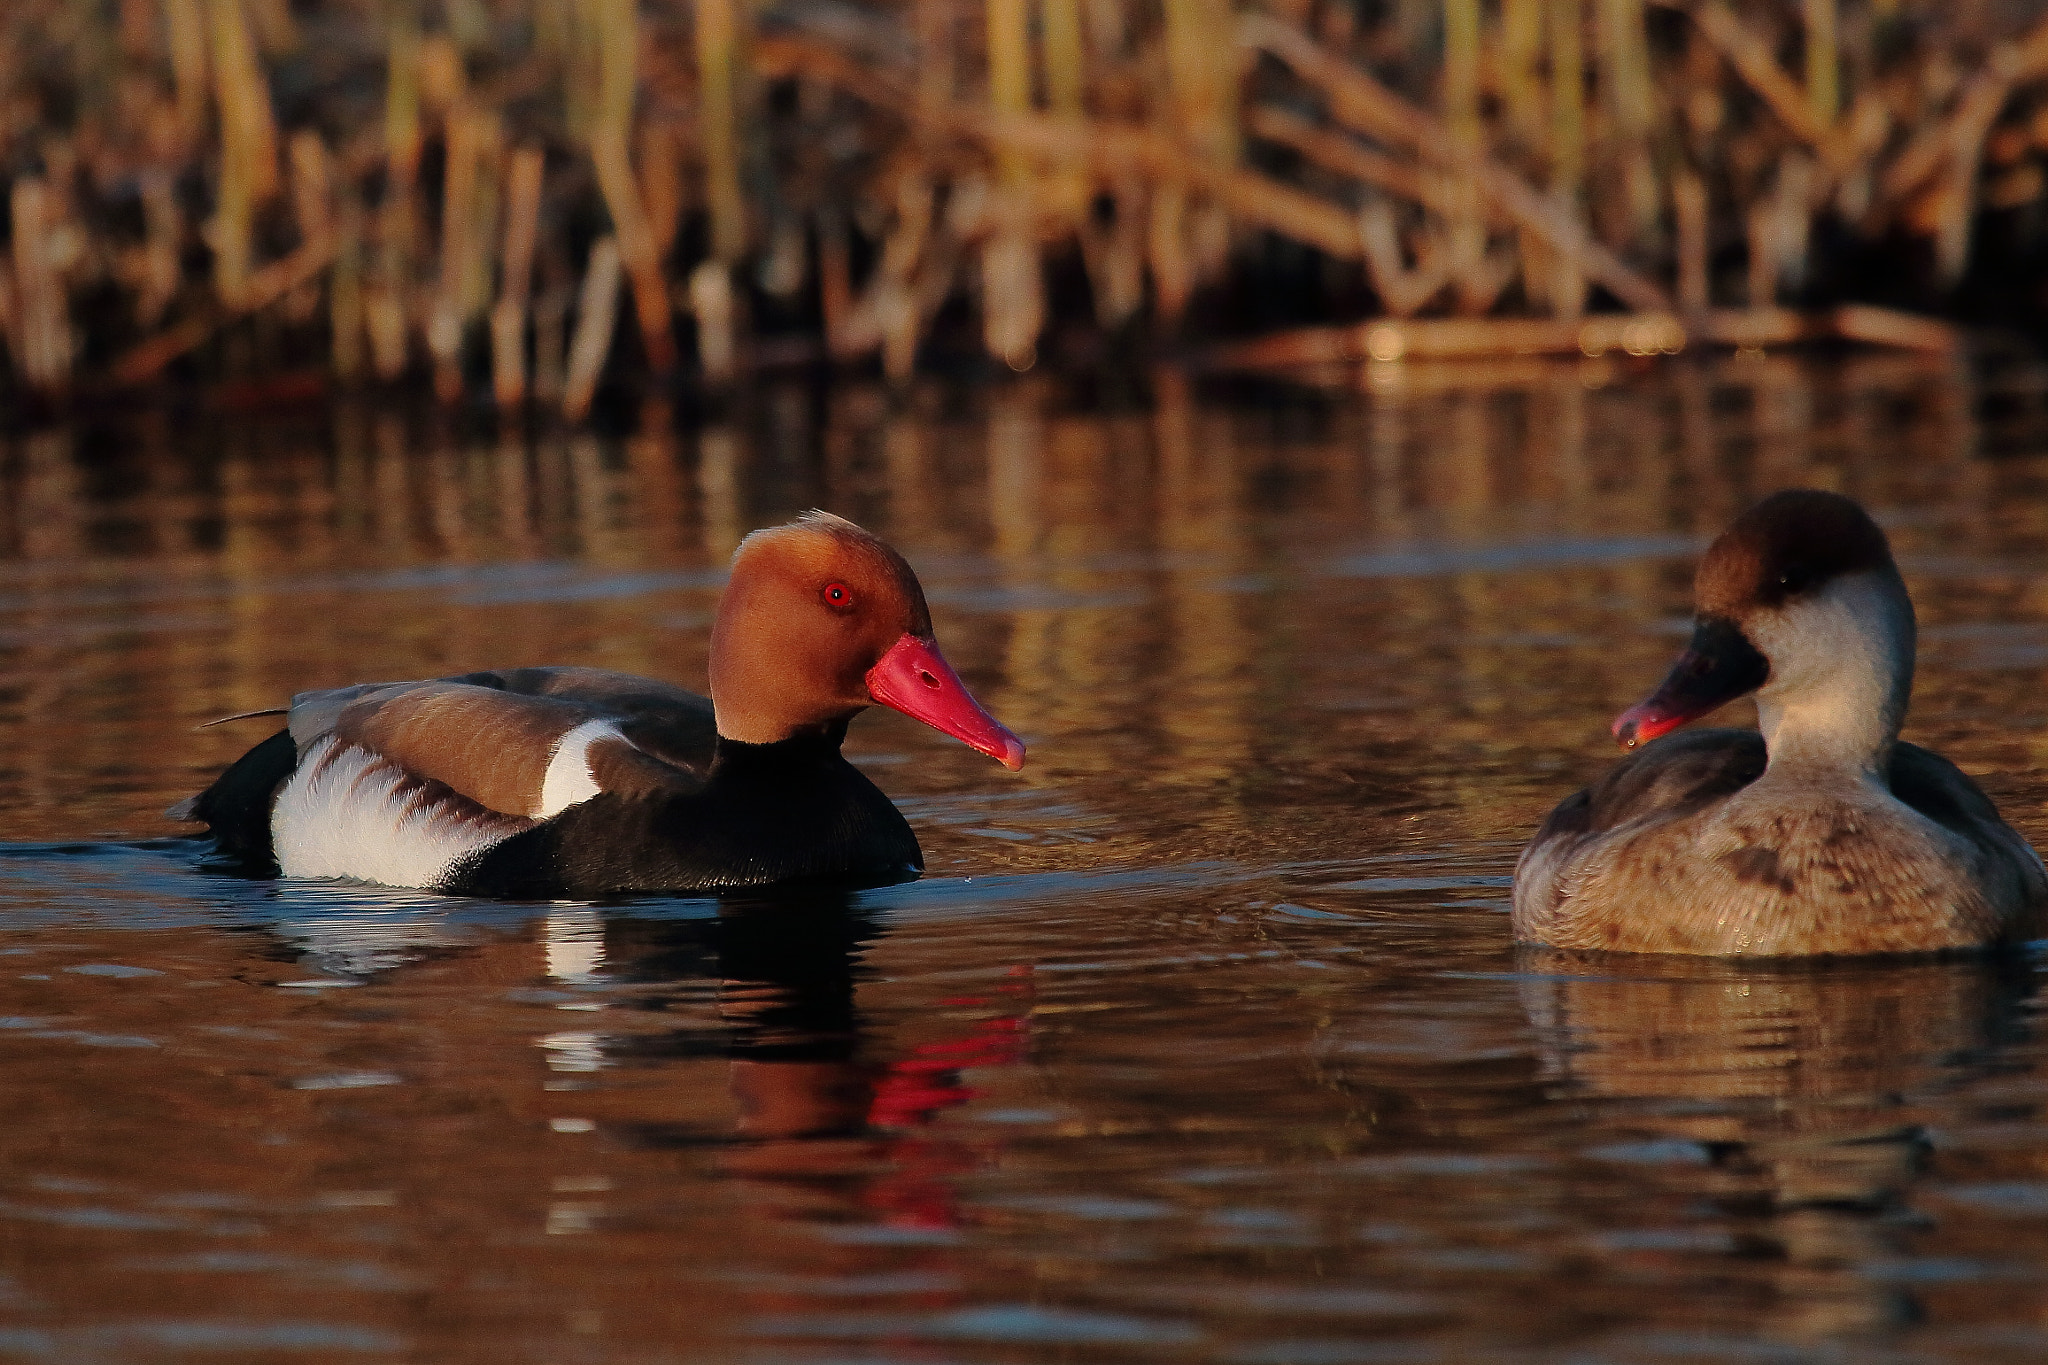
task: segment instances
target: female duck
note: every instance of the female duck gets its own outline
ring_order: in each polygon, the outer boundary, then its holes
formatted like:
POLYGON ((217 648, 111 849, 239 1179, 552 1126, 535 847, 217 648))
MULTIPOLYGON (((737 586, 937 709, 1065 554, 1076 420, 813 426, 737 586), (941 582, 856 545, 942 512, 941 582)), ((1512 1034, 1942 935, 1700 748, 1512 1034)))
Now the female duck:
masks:
POLYGON ((1915 642, 1914 611, 1883 534, 1854 501, 1824 492, 1788 491, 1765 499, 1716 540, 1697 569, 1697 625, 1689 648, 1654 695, 1617 718, 1613 732, 1627 748, 1655 740, 1553 811, 1519 859, 1512 892, 1516 939, 1564 948, 1733 955, 1797 955, 1929 952, 2022 939, 2039 933, 2048 887, 2041 860, 1974 783, 1945 758, 1897 739, 1911 692, 1915 642), (1762 732, 1714 729, 1657 737, 1753 691, 1762 732))
POLYGON ((167 813, 208 823, 221 851, 255 868, 291 877, 344 878, 460 894, 548 898, 735 888, 809 879, 879 884, 917 875, 922 853, 902 814, 839 751, 849 718, 873 702, 907 713, 1018 769, 1025 746, 976 702, 938 651, 921 585, 900 554, 850 522, 816 511, 789 525, 753 533, 738 549, 711 637, 710 701, 663 682, 589 668, 539 667, 303 693, 293 699, 285 729, 248 752, 205 791, 167 813))

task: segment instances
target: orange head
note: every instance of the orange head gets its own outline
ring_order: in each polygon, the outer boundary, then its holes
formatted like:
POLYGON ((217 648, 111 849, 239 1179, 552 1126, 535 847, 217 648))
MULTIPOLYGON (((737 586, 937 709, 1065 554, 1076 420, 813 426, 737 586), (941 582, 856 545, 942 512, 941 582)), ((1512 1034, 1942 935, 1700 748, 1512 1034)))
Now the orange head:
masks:
POLYGON ((931 725, 1016 770, 1024 763, 1024 744, 977 703, 938 650, 921 584, 896 550, 847 520, 816 510, 787 525, 755 531, 738 548, 712 633, 710 680, 719 733, 729 739, 766 744, 843 720, 870 704, 883 704, 931 725))

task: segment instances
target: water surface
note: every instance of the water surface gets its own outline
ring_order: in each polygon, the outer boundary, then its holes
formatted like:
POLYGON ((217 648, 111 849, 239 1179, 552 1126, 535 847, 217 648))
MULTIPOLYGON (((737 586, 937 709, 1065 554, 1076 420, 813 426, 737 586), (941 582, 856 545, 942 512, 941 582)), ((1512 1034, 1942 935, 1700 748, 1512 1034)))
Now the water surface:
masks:
POLYGON ((1316 389, 1202 396, 1170 376, 1108 408, 1027 383, 975 394, 770 390, 699 430, 650 410, 618 437, 490 432, 369 400, 280 412, 115 415, 0 441, 0 1318, 0 1359, 877 1362, 1988 1361, 2048 1356, 2048 1132, 2038 959, 1774 967, 1517 953, 1507 941, 1506 884, 1520 841, 1553 802, 1614 759, 1605 722, 1653 685, 1683 637, 1691 555, 1751 499, 1792 483, 1852 492, 1889 527, 1921 610, 1924 652, 1909 737, 1951 753, 2038 843, 2048 838, 2048 489, 2042 376, 1865 356, 1808 366, 1773 357, 1647 367, 1379 368, 1316 389), (265 733, 262 721, 192 728, 315 687, 528 662, 589 663, 700 684, 722 563, 742 533, 815 504, 855 517, 900 545, 923 575, 948 656, 1032 750, 1018 776, 894 714, 858 720, 848 749, 910 813, 930 862, 925 882, 835 899, 513 904, 223 877, 158 814, 265 733))

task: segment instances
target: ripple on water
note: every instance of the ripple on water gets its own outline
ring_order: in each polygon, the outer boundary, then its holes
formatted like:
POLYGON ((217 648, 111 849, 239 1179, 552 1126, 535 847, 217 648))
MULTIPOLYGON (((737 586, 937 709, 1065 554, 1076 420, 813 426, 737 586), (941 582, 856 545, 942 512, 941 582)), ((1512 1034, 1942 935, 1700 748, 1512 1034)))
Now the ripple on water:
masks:
POLYGON ((381 1071, 350 1071, 327 1073, 295 1079, 290 1083, 292 1088, 300 1090, 344 1090, 399 1085, 405 1079, 396 1073, 381 1071))
POLYGON ((1935 1198, 1962 1205, 1974 1210, 2011 1218, 2039 1218, 2048 1214, 2048 1182, 2026 1181, 1945 1184, 1933 1191, 1935 1198))
POLYGON ((25 843, 0 845, 0 1036, 8 1098, 0 1158, 0 1354, 43 1360, 354 1359, 1125 1365, 1529 1365, 1733 1361, 1923 1365, 2048 1358, 2045 957, 1814 969, 1539 960, 1508 945, 1503 902, 1520 841, 1557 799, 1611 763, 1606 721, 1660 678, 1689 620, 1688 561, 1704 537, 1773 479, 1851 486, 1887 514, 1925 626, 1913 726, 1986 782, 2037 844, 2048 834, 2041 691, 2048 483, 2023 454, 1981 465, 1968 367, 1866 356, 1649 367, 1589 388, 1575 365, 1482 386, 1414 366, 1364 400, 1215 408, 1162 381, 1152 411, 1042 410, 1016 385, 937 412, 918 394, 762 389, 698 433, 646 419, 626 437, 414 420, 380 400, 259 424, 175 412, 124 440, 55 426, 0 437, 0 813, 25 843), (874 518, 923 572, 950 658, 1034 751, 1014 776, 902 716, 858 720, 848 750, 907 813, 936 876, 826 905, 678 896, 530 905, 224 875, 195 840, 76 841, 86 828, 146 832, 262 729, 187 727, 312 686, 545 659, 700 680, 720 567, 739 533, 814 501, 874 518))
POLYGON ((925 1314, 794 1314, 756 1318, 747 1331, 754 1336, 865 1339, 897 1337, 938 1341, 966 1341, 1054 1346, 1187 1346, 1202 1340, 1204 1333, 1192 1322, 1022 1304, 993 1304, 925 1314))
POLYGON ((1073 1195, 1019 1195, 984 1197, 976 1201, 980 1207, 1015 1212, 1051 1214, 1092 1222, 1150 1221, 1173 1216, 1176 1211, 1174 1206, 1163 1201, 1105 1196, 1073 1195))
MULTIPOLYGON (((1439 1346, 1427 1343, 1290 1337, 1227 1349, 1216 1358, 1228 1365, 1418 1365, 1460 1358, 1439 1346)), ((1463 1356, 1474 1361, 1482 1357, 1463 1356)))

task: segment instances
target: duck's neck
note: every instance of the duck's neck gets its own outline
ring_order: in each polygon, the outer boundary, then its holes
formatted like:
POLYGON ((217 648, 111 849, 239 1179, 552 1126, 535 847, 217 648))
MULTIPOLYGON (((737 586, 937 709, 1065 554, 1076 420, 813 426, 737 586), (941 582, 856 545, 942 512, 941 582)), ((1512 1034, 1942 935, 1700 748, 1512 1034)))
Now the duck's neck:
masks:
POLYGON ((1767 745, 1770 774, 1781 776, 1855 778, 1882 786, 1910 697, 1914 663, 1915 627, 1911 603, 1895 569, 1888 568, 1836 578, 1815 595, 1785 608, 1757 641, 1771 661, 1771 678, 1757 694, 1759 725, 1767 745))
POLYGON ((847 727, 846 721, 842 719, 811 727, 771 742, 752 742, 720 734, 717 739, 711 772, 714 780, 729 781, 761 772, 808 766, 839 757, 847 727))
POLYGON ((771 666, 740 669, 726 659, 713 656, 710 691, 716 732, 721 741, 763 747, 820 735, 832 735, 834 745, 844 734, 847 721, 861 708, 844 702, 818 701, 808 699, 821 689, 805 686, 806 680, 788 669, 771 666))
POLYGON ((782 742, 820 733, 829 722, 796 703, 789 671, 763 667, 743 671, 715 653, 710 676, 715 729, 721 742, 760 748, 775 747, 782 742))

